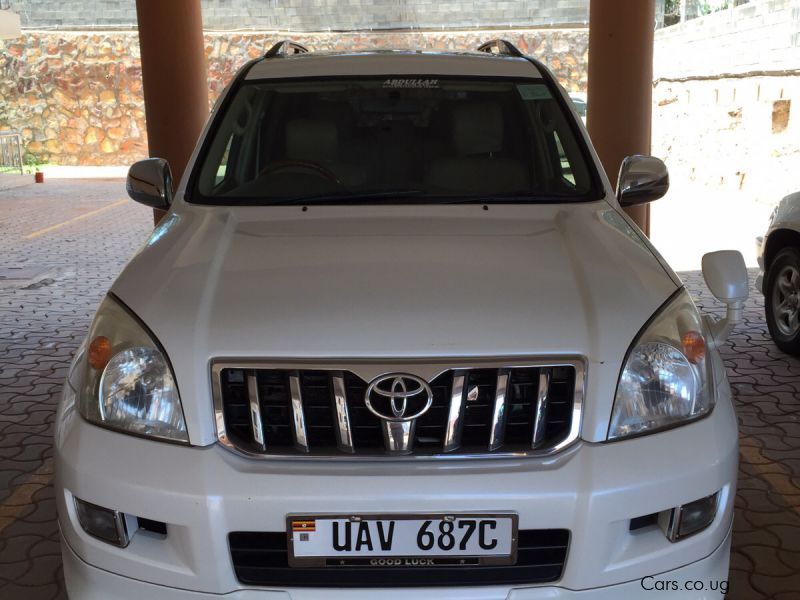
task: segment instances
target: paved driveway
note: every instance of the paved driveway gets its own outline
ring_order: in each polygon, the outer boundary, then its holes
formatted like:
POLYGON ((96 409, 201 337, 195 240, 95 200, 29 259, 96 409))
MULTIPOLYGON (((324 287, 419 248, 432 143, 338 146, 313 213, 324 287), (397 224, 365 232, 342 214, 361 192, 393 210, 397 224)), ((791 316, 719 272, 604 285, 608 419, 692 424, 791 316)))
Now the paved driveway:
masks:
MULTIPOLYGON (((120 269, 146 238, 152 223, 150 210, 126 200, 122 181, 51 180, 44 184, 0 192, 0 599, 40 600, 64 598, 52 481, 52 426, 60 388, 71 356, 88 327, 94 309, 120 269)), ((763 299, 755 293, 747 305, 745 324, 735 332, 724 352, 735 395, 741 430, 741 460, 731 572, 728 598, 735 600, 797 600, 800 596, 800 361, 782 354, 769 340, 763 318, 763 299)), ((681 274, 700 304, 717 313, 723 309, 712 300, 697 272, 681 274)))

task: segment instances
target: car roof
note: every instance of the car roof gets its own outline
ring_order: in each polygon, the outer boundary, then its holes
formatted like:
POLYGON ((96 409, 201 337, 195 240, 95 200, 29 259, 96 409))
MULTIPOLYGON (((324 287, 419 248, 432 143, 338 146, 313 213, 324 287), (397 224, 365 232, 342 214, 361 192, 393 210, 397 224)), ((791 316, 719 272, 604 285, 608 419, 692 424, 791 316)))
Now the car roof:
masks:
POLYGON ((332 76, 396 76, 413 75, 518 78, 541 78, 541 72, 535 64, 523 57, 479 52, 443 52, 400 50, 374 50, 355 52, 321 52, 280 55, 258 61, 251 67, 246 76, 247 80, 332 76))

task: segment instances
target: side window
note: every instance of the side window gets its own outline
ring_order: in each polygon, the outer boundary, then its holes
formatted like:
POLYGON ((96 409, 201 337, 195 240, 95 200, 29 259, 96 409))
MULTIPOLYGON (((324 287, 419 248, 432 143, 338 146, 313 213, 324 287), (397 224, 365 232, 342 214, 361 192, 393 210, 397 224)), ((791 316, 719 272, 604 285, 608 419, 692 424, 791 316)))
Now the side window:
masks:
POLYGON ((255 169, 256 149, 255 136, 257 132, 256 119, 259 114, 256 104, 264 102, 264 95, 255 87, 244 87, 236 96, 224 116, 212 139, 211 145, 208 149, 198 181, 198 191, 206 196, 227 194, 231 189, 236 189, 242 182, 251 180, 254 176, 249 173, 255 169))
POLYGON ((560 174, 563 182, 572 188, 576 187, 575 177, 573 171, 572 166, 562 144, 561 140, 557 131, 553 131, 554 140, 558 154, 558 159, 560 167, 560 174))
POLYGON ((214 182, 215 188, 225 181, 228 171, 228 162, 230 158, 231 147, 233 142, 233 135, 231 135, 227 143, 221 159, 216 171, 215 184, 214 182))
POLYGON ((571 134, 568 119, 544 84, 520 85, 520 91, 531 119, 531 134, 534 144, 535 159, 539 160, 541 172, 539 183, 541 190, 558 194, 582 193, 591 189, 590 177, 581 152, 574 138, 571 134))

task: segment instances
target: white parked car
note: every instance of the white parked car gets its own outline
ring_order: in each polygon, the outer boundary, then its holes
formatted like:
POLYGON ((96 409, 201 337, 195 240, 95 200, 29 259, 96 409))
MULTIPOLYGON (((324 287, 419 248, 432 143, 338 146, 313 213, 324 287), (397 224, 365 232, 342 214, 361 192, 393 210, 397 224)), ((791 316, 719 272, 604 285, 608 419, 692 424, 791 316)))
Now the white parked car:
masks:
POLYGON ((217 104, 175 195, 166 161, 152 158, 132 166, 127 185, 133 199, 169 211, 105 297, 68 377, 56 427, 57 494, 66 582, 71 599, 224 598, 231 600, 332 598, 609 599, 649 597, 649 590, 678 590, 679 598, 719 597, 727 576, 737 469, 737 423, 718 346, 737 319, 748 290, 744 262, 735 251, 705 256, 705 279, 730 310, 721 322, 702 318, 680 280, 621 209, 663 196, 669 180, 661 160, 632 156, 623 163, 615 193, 568 98, 545 66, 497 40, 474 53, 378 52, 315 55, 287 42, 242 69, 217 104))
POLYGON ((800 192, 785 196, 771 215, 767 233, 762 237, 757 238, 757 254, 760 270, 755 286, 764 293, 766 320, 770 334, 778 347, 789 354, 800 355, 800 192))

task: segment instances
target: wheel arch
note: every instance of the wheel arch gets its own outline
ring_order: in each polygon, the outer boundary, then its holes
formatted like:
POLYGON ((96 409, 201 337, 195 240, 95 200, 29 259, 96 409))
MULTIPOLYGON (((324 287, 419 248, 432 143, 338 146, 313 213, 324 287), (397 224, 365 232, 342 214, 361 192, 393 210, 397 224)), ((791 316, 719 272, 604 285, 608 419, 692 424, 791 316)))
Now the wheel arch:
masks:
POLYGON ((785 228, 780 228, 770 232, 765 242, 764 259, 764 265, 765 271, 769 269, 774 259, 781 250, 787 247, 793 246, 800 249, 800 232, 793 229, 785 228))

